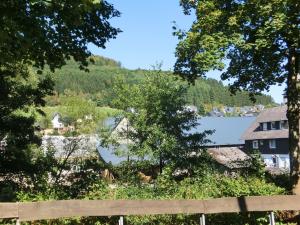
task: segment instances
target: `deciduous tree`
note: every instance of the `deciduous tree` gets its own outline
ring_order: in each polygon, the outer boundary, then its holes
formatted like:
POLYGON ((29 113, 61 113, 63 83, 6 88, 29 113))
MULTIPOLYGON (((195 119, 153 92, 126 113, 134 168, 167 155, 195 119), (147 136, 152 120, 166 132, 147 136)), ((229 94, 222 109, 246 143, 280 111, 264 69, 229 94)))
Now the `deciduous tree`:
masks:
POLYGON ((138 157, 150 159, 159 164, 161 170, 165 163, 174 163, 179 167, 187 169, 192 169, 191 165, 201 157, 201 153, 204 154, 202 145, 207 142, 206 135, 212 131, 206 131, 202 133, 196 131, 190 132, 198 125, 197 118, 198 118, 196 113, 187 109, 186 104, 185 96, 188 86, 171 75, 164 74, 160 71, 154 71, 147 75, 146 79, 138 84, 129 85, 120 80, 114 89, 116 96, 114 103, 115 107, 124 110, 124 116, 128 119, 130 128, 120 132, 121 137, 128 138, 130 142, 129 149, 130 154, 138 157))
POLYGON ((181 40, 178 45, 176 51, 177 60, 175 66, 175 73, 180 74, 188 80, 193 81, 199 76, 204 76, 207 71, 214 69, 223 70, 225 66, 224 60, 229 60, 229 66, 221 76, 223 80, 232 79, 231 89, 233 93, 242 89, 249 91, 253 94, 268 90, 271 85, 287 83, 286 91, 288 111, 290 148, 291 162, 291 174, 295 193, 300 194, 300 185, 299 181, 300 169, 299 115, 300 111, 300 28, 300 2, 295 0, 195 0, 180 0, 186 14, 195 13, 196 19, 188 32, 175 31, 181 40))
POLYGON ((14 163, 14 159, 27 160, 31 157, 24 157, 28 144, 34 142, 36 138, 34 132, 34 115, 30 112, 30 108, 44 105, 44 97, 52 92, 53 82, 45 75, 37 77, 36 72, 41 73, 46 65, 53 71, 64 65, 71 57, 80 64, 80 69, 87 69, 89 52, 87 47, 90 42, 100 48, 105 48, 105 44, 110 38, 115 38, 120 30, 111 26, 109 20, 113 17, 119 16, 119 12, 115 10, 113 6, 104 0, 1 0, 0 5, 0 114, 0 142, 5 138, 6 146, 0 150, 0 162, 8 162, 5 167, 0 167, 0 175, 18 171, 24 172, 25 165, 21 168, 14 163))

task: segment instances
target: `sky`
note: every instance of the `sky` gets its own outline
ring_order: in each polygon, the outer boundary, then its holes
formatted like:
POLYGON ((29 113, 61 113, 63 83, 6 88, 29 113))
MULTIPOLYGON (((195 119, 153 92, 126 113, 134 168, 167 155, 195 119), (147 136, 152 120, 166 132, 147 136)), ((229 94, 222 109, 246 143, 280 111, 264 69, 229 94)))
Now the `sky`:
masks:
MULTIPOLYGON (((121 29, 123 31, 116 38, 109 41, 106 45, 106 49, 102 49, 89 44, 89 48, 93 54, 108 57, 121 62, 122 66, 129 69, 151 69, 154 65, 162 63, 162 70, 172 70, 175 62, 175 49, 178 42, 177 38, 172 35, 172 31, 173 21, 176 21, 177 26, 182 29, 188 30, 193 21, 194 17, 184 15, 182 9, 179 5, 179 0, 108 0, 109 3, 113 4, 115 8, 121 12, 121 17, 110 20, 112 25, 121 29)), ((282 95, 284 87, 275 86, 265 93, 272 96, 277 103, 281 103, 283 99, 282 95)), ((214 78, 220 81, 220 76, 221 72, 217 71, 207 73, 207 77, 214 78)), ((224 84, 229 84, 225 80, 224 84)))

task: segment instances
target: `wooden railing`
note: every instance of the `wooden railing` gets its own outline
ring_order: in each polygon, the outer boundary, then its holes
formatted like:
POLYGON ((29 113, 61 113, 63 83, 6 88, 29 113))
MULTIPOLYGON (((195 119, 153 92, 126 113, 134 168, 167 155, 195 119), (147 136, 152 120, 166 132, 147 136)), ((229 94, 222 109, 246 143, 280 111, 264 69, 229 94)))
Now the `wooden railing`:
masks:
MULTIPOLYGON (((290 195, 283 196, 257 196, 233 198, 224 198, 205 200, 70 200, 52 201, 30 202, 6 203, 0 203, 0 218, 17 218, 18 221, 29 221, 72 217, 103 216, 117 216, 136 215, 181 214, 199 214, 203 215, 208 214, 229 213, 250 212, 267 212, 291 210, 300 211, 300 196, 290 195)), ((204 217, 202 217, 202 224, 205 224, 204 217)))

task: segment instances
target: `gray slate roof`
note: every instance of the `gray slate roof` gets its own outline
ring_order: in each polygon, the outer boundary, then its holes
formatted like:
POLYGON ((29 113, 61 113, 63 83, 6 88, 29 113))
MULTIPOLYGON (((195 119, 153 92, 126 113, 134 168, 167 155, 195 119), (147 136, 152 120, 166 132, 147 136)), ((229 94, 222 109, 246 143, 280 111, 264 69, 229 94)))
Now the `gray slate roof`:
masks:
POLYGON ((288 129, 276 130, 272 130, 262 131, 258 130, 259 127, 261 122, 269 122, 276 121, 287 120, 286 113, 287 107, 285 106, 278 106, 280 107, 276 107, 268 109, 267 109, 260 113, 254 122, 249 127, 244 133, 241 138, 244 140, 254 140, 267 139, 271 139, 288 138, 288 129))
POLYGON ((212 143, 207 144, 206 146, 210 146, 233 145, 242 145, 245 143, 241 138, 241 136, 250 125, 255 121, 256 117, 203 117, 198 120, 200 124, 196 129, 196 131, 201 132, 205 130, 215 130, 215 132, 207 137, 212 143))
POLYGON ((278 121, 287 120, 286 114, 287 110, 287 106, 285 104, 284 106, 280 106, 272 108, 267 109, 261 112, 257 118, 257 122, 267 122, 278 121))
MULTIPOLYGON (((206 137, 212 142, 205 145, 210 146, 233 145, 243 145, 244 141, 241 138, 242 135, 249 126, 255 121, 256 117, 202 117, 198 119, 199 125, 195 128, 189 131, 190 133, 198 132, 202 132, 206 130, 214 130, 215 132, 211 135, 206 137)), ((114 118, 110 118, 106 122, 105 126, 110 126, 114 131, 119 124, 114 124, 114 118)))

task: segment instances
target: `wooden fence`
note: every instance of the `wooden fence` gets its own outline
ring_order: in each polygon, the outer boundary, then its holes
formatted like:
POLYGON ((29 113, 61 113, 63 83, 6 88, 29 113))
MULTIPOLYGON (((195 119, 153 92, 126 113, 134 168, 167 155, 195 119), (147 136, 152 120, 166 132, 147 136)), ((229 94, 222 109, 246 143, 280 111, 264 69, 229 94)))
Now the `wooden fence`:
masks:
MULTIPOLYGON (((292 195, 286 196, 257 196, 233 198, 224 198, 205 200, 71 200, 51 201, 7 203, 0 203, 0 218, 15 218, 19 221, 32 221, 36 220, 61 218, 86 216, 115 216, 138 215, 189 214, 198 214, 202 215, 209 214, 228 213, 251 212, 267 212, 291 210, 300 211, 300 196, 292 195)), ((201 224, 205 224, 203 215, 200 220, 201 224)), ((270 225, 274 223, 274 218, 270 218, 270 225)), ((123 223, 123 217, 120 218, 119 224, 123 223)))

